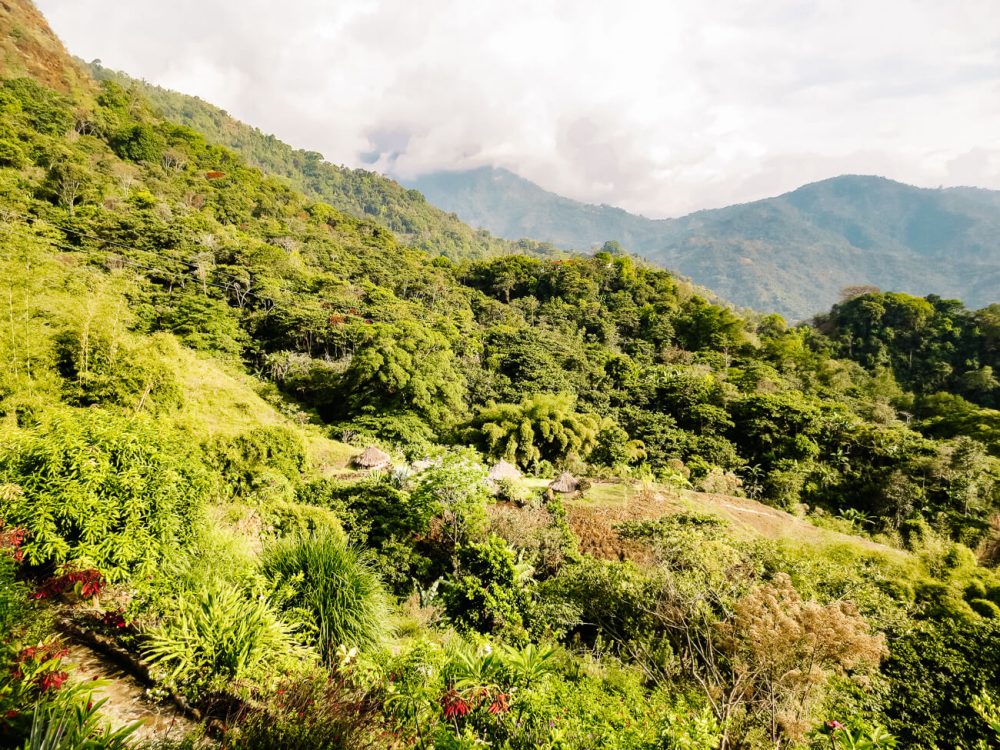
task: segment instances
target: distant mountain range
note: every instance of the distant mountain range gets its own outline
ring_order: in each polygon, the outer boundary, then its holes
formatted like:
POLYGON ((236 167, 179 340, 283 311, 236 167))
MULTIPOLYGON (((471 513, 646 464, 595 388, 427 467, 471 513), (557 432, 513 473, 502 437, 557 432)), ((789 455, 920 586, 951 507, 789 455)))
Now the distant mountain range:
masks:
POLYGON ((614 239, 625 248, 687 276, 734 303, 764 311, 775 311, 798 321, 829 307, 846 285, 871 284, 886 289, 961 298, 973 308, 1000 301, 1000 192, 973 188, 921 189, 875 176, 842 176, 807 185, 781 196, 723 208, 697 212, 678 219, 652 220, 613 207, 585 204, 550 192, 504 169, 482 168, 473 170, 434 173, 406 182, 438 207, 455 213, 465 222, 510 239, 529 237, 569 249, 587 250, 614 239))

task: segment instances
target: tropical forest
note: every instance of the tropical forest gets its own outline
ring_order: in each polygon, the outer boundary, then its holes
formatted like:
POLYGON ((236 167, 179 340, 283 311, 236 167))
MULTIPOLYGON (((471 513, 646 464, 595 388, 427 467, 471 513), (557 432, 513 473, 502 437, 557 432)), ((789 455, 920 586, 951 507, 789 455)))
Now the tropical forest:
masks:
POLYGON ((35 750, 345 748, 705 750, 1000 748, 1000 303, 974 309, 955 299, 851 286, 833 307, 802 322, 736 306, 611 240, 587 253, 494 237, 375 173, 338 167, 244 127, 239 133, 180 97, 70 57, 30 0, 0 2, 0 622, 0 746, 35 750))

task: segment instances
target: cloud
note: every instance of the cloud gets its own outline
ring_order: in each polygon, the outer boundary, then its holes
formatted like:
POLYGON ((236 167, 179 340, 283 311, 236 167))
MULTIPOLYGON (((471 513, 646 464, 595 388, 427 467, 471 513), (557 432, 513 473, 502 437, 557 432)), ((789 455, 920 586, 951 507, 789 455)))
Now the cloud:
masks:
POLYGON ((200 96, 294 145, 320 151, 332 161, 410 176, 428 171, 491 165, 507 167, 546 188, 581 200, 614 204, 655 217, 772 195, 838 173, 875 173, 920 185, 969 184, 1000 189, 1000 6, 992 0, 883 0, 878 3, 845 3, 838 0, 671 0, 503 0, 442 0, 246 1, 39 0, 40 7, 73 52, 169 87, 200 96))

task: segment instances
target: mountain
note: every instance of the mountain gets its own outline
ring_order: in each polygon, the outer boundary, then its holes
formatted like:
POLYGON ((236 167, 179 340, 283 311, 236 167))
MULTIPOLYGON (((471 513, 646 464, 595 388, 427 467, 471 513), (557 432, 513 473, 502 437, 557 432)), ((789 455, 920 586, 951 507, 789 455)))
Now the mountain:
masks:
POLYGON ((471 227, 452 213, 448 213, 427 202, 422 194, 377 173, 361 169, 351 169, 328 162, 318 152, 296 149, 271 135, 234 118, 225 111, 201 99, 150 84, 92 62, 86 65, 95 80, 112 81, 138 94, 168 119, 188 126, 202 134, 211 142, 232 149, 250 164, 287 181, 294 187, 355 217, 371 219, 396 234, 402 241, 429 252, 457 259, 513 252, 529 253, 535 255, 561 255, 550 246, 529 240, 514 242, 471 227))
POLYGON ((719 209, 701 211, 674 220, 652 220, 608 206, 587 205, 551 193, 505 170, 484 168, 469 171, 435 173, 406 182, 433 202, 471 223, 506 237, 529 236, 567 248, 588 249, 610 239, 703 285, 734 303, 799 319, 808 317, 833 304, 844 286, 871 285, 914 293, 959 297, 976 306, 995 302, 1000 288, 1000 192, 970 188, 922 189, 874 176, 842 176, 811 184, 780 196, 719 209))
POLYGON ((44 17, 29 0, 3 0, 0 4, 0 28, 6 32, 0 38, 0 71, 4 78, 28 76, 53 89, 65 93, 83 94, 92 89, 92 82, 80 64, 67 54, 61 42, 52 31, 44 17))
POLYGON ((546 237, 548 241, 565 248, 588 249, 612 238, 628 248, 637 248, 648 243, 661 221, 650 220, 611 206, 589 204, 557 195, 505 169, 482 167, 465 171, 440 171, 402 182, 422 193, 430 202, 456 214, 472 226, 483 227, 502 237, 546 237))

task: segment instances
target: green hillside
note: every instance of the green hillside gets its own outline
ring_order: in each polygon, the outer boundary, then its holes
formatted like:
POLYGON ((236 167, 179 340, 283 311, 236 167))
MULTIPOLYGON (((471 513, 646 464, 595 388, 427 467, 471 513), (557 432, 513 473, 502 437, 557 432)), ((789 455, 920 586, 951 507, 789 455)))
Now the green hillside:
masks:
POLYGON ((504 170, 483 168, 466 172, 434 173, 409 182, 433 203, 453 212, 469 223, 507 237, 531 236, 567 248, 589 249, 610 239, 697 282, 736 304, 803 320, 835 303, 843 287, 868 284, 915 294, 962 298, 976 307, 996 302, 1000 276, 1000 192, 963 188, 936 190, 920 189, 877 177, 843 176, 808 185, 776 198, 700 212, 674 220, 649 220, 611 207, 586 205, 551 193, 504 170))
POLYGON ((96 80, 113 80, 127 90, 135 90, 166 118, 197 130, 210 142, 232 149, 251 165, 284 179, 297 189, 358 218, 369 218, 392 231, 404 242, 433 253, 457 259, 515 252, 559 256, 554 248, 543 243, 522 239, 523 235, 506 240, 472 228, 457 217, 429 204, 420 193, 374 172, 334 165, 317 152, 295 149, 274 137, 235 119, 224 111, 200 99, 148 84, 92 62, 88 68, 96 80))
MULTIPOLYGON (((28 59, 0 83, 0 655, 0 745, 35 748, 612 748, 990 747, 996 744, 1000 674, 1000 458, 995 454, 997 310, 899 294, 858 293, 816 324, 790 328, 779 316, 742 317, 668 272, 607 249, 586 258, 541 258, 518 254, 457 261, 410 246, 373 219, 355 217, 269 175, 114 81, 54 89, 35 79, 28 59), (152 714, 167 731, 125 726, 125 717, 152 714)), ((0 34, 48 39, 46 70, 72 63, 31 6, 16 3, 0 34)))

